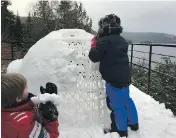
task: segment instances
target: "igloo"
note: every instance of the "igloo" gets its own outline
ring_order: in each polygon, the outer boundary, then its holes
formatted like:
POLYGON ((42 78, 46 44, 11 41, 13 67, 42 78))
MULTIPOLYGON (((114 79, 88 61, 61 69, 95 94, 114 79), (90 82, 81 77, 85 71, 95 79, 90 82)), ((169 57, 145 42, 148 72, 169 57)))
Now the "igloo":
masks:
POLYGON ((106 106, 105 97, 104 83, 98 70, 99 65, 91 62, 88 57, 88 53, 90 49, 90 43, 93 36, 83 30, 75 29, 66 29, 61 30, 52 32, 32 46, 22 60, 18 61, 13 61, 13 68, 16 62, 18 67, 17 66, 14 70, 10 64, 8 68, 8 72, 13 72, 13 71, 21 73, 27 78, 28 82, 29 91, 37 95, 40 93, 39 89, 41 85, 44 86, 48 82, 52 82, 56 84, 58 88, 58 92, 66 102, 60 105, 59 110, 60 115, 59 116, 60 127, 63 128, 84 127, 88 127, 97 125, 102 125, 106 124, 108 118, 108 110, 106 106))

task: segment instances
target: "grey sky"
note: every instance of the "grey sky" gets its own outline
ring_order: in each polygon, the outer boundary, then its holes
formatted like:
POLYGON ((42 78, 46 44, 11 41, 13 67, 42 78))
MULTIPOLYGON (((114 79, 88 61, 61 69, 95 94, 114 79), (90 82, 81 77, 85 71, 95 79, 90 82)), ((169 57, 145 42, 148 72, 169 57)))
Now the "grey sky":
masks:
MULTIPOLYGON (((93 20, 93 29, 95 30, 99 29, 97 24, 99 19, 105 15, 108 14, 113 13, 121 17, 122 23, 122 25, 124 29, 124 31, 137 32, 158 32, 174 34, 176 35, 176 1, 125 1, 99 0, 81 0, 88 14, 93 20)), ((31 0, 12 0, 12 10, 15 11, 18 9, 20 15, 26 15, 30 8, 29 7, 31 0)))

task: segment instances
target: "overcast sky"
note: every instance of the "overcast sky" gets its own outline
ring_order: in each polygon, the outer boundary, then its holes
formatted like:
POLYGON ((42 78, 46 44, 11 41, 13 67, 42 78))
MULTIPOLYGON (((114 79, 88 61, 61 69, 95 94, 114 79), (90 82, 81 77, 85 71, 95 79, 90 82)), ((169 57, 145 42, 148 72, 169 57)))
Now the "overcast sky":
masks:
MULTIPOLYGON (((164 33, 175 34, 176 36, 176 1, 122 1, 102 0, 82 0, 84 7, 86 10, 88 14, 93 20, 93 29, 95 30, 99 29, 97 24, 99 19, 105 15, 112 13, 116 14, 117 15, 121 18, 124 31, 135 32, 160 32, 164 33)), ((30 7, 31 3, 37 1, 35 0, 11 0, 12 2, 12 10, 16 13, 17 9, 21 16, 26 16, 30 9, 30 7)))

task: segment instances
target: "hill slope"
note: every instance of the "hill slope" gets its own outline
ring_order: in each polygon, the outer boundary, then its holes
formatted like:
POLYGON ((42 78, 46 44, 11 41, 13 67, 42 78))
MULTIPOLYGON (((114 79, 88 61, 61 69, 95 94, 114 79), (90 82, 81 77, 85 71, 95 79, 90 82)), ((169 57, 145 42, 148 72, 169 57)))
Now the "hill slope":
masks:
POLYGON ((176 36, 168 34, 162 33, 145 32, 144 32, 125 32, 121 35, 123 36, 127 39, 130 40, 134 43, 140 43, 142 41, 151 41, 153 43, 176 43, 176 36))

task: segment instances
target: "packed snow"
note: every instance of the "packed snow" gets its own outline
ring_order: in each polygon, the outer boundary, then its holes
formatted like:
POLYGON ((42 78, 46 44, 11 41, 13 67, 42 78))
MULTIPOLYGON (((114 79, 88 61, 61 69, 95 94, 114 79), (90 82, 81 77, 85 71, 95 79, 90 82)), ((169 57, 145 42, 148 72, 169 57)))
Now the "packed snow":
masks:
POLYGON ((98 64, 94 64, 88 59, 88 55, 90 48, 90 43, 93 36, 83 30, 61 30, 52 32, 48 35, 40 40, 35 44, 31 47, 23 59, 14 61, 10 64, 8 68, 8 72, 12 72, 12 71, 21 73, 27 78, 29 91, 37 95, 40 93, 40 85, 45 86, 47 82, 51 82, 56 84, 58 88, 58 93, 66 102, 58 107, 59 111, 62 111, 59 116, 60 122, 60 128, 84 127, 88 127, 105 123, 104 122, 104 116, 108 116, 106 105, 104 100, 99 100, 99 98, 104 97, 104 83, 101 79, 98 69, 98 64))
POLYGON ((18 59, 13 61, 8 65, 7 72, 18 72, 20 70, 22 59, 18 59))
MULTIPOLYGON (((88 58, 88 54, 90 47, 90 42, 93 36, 83 30, 75 29, 71 30, 61 30, 52 32, 48 35, 40 40, 34 45, 30 49, 23 59, 19 60, 16 60, 9 64, 7 71, 10 72, 18 72, 23 74, 27 78, 28 82, 29 91, 37 95, 40 95, 39 89, 41 85, 44 86, 48 82, 54 82, 58 87, 58 100, 56 95, 52 98, 53 102, 59 103, 58 109, 59 111, 59 120, 60 124, 59 128, 60 134, 59 138, 119 138, 118 133, 106 134, 103 133, 103 127, 109 126, 109 115, 105 100, 105 96, 104 81, 102 81, 101 76, 98 71, 98 64, 93 64, 88 58)), ((161 104, 131 85, 130 88, 131 92, 131 96, 135 101, 139 114, 140 130, 137 132, 133 132, 129 129, 129 138, 176 138, 176 119, 171 111, 165 108, 164 104, 161 104)), ((40 100, 47 100, 47 97, 39 97, 40 100)))
POLYGON ((39 105, 41 103, 45 104, 47 101, 51 101, 54 105, 59 106, 60 104, 64 104, 64 100, 62 99, 63 98, 58 95, 54 94, 44 93, 45 94, 40 94, 35 96, 31 98, 31 100, 35 105, 39 105))
MULTIPOLYGON (((134 100, 136 104, 138 110, 140 126, 140 130, 138 132, 134 132, 129 129, 129 138, 175 138, 176 136, 176 119, 173 115, 173 114, 170 110, 166 110, 164 104, 160 104, 148 95, 145 94, 135 87, 131 85, 130 88, 131 92, 131 96, 134 100)), ((60 137, 63 138, 113 138, 119 138, 119 137, 116 133, 104 135, 101 127, 96 126, 91 128, 85 130, 85 129, 78 128, 63 130, 61 128, 61 133, 60 137)))

